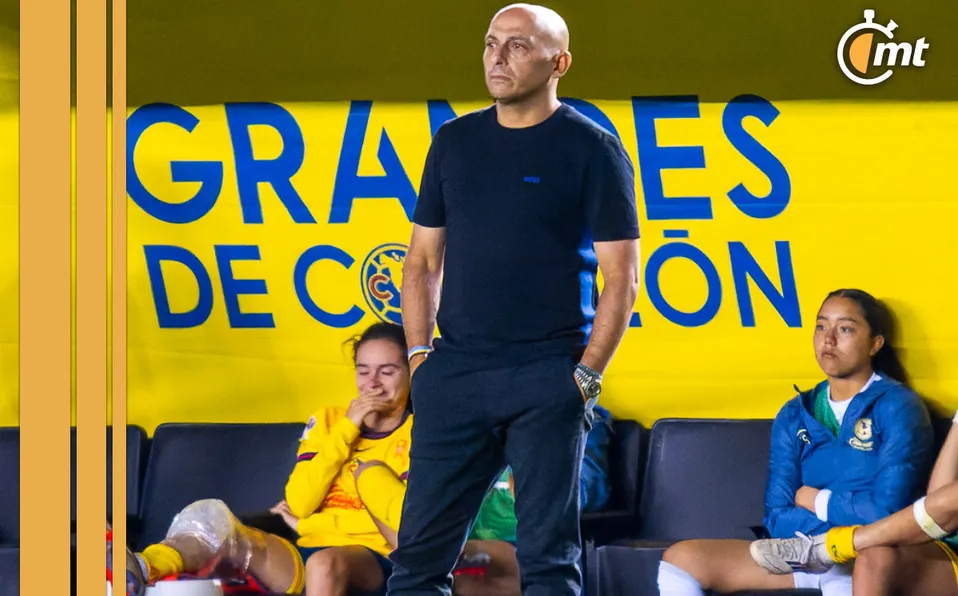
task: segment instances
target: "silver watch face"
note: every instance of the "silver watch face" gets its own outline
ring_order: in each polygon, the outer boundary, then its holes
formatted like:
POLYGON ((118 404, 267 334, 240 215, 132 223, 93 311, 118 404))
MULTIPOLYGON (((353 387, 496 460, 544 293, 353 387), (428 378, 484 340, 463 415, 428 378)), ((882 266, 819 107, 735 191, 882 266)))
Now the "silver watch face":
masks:
POLYGON ((590 397, 595 397, 600 393, 601 389, 601 383, 594 381, 590 381, 586 383, 585 393, 590 397))
POLYGON ((588 397, 593 397, 597 395, 601 389, 601 384, 588 376, 582 375, 578 379, 580 385, 581 385, 583 393, 588 397))
POLYGON ((588 398, 592 398, 598 395, 601 390, 601 382, 592 375, 581 369, 577 369, 574 376, 581 387, 583 392, 588 398))

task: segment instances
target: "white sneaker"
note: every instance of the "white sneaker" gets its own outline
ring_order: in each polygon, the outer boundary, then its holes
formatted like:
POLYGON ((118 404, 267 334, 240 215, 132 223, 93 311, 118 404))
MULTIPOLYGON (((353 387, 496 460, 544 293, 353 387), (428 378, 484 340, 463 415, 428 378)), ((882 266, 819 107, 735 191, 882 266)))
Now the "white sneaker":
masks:
POLYGON ((758 540, 751 543, 749 550, 754 561, 769 572, 777 575, 790 574, 796 571, 815 573, 825 572, 835 564, 827 552, 824 534, 810 537, 798 532, 796 538, 758 540))

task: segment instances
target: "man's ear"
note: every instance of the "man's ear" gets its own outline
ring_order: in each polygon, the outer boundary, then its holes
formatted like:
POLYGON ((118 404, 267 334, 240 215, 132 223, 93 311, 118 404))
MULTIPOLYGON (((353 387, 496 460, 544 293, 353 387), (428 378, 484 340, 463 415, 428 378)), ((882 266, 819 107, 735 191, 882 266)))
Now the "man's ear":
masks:
POLYGON ((560 78, 566 74, 571 66, 572 60, 572 54, 568 51, 562 51, 555 57, 554 75, 556 78, 560 78))

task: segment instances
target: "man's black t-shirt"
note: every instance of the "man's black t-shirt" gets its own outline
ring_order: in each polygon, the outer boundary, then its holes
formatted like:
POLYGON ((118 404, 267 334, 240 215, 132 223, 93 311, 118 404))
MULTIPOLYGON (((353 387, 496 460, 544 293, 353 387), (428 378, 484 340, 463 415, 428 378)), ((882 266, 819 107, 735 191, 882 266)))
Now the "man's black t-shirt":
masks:
POLYGON ((500 126, 494 106, 456 118, 444 124, 436 134, 427 157, 413 222, 423 227, 446 227, 446 244, 438 321, 442 345, 464 353, 512 358, 576 352, 584 349, 592 326, 598 295, 596 282, 597 262, 592 243, 639 238, 633 164, 618 139, 569 106, 563 105, 546 120, 531 127, 514 129, 500 126))

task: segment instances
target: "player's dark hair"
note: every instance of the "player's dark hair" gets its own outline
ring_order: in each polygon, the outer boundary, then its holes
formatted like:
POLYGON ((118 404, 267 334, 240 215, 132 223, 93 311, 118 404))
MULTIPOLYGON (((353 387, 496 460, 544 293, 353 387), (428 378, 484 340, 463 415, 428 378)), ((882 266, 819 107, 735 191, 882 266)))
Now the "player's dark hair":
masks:
POLYGON ((909 382, 907 374, 895 347, 897 339, 897 331, 893 314, 885 303, 860 289, 839 289, 828 294, 826 300, 836 297, 852 300, 857 304, 869 328, 871 337, 883 336, 884 340, 882 347, 872 358, 872 365, 873 369, 907 386, 909 382))
POLYGON ((383 340, 391 342, 401 349, 404 356, 408 351, 407 344, 403 327, 392 323, 382 322, 377 322, 370 326, 360 335, 347 340, 346 344, 351 346, 352 350, 352 358, 355 365, 360 347, 367 342, 375 340, 383 340))

